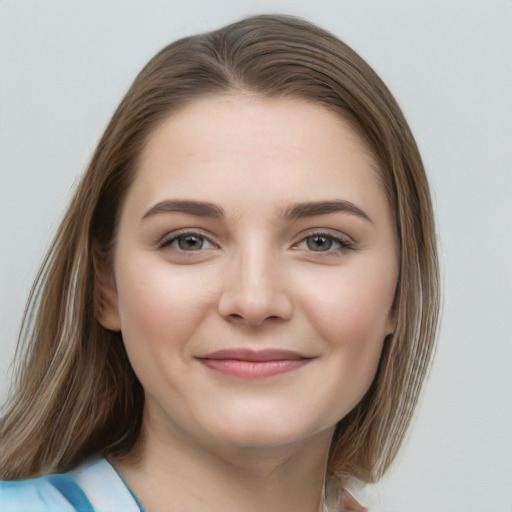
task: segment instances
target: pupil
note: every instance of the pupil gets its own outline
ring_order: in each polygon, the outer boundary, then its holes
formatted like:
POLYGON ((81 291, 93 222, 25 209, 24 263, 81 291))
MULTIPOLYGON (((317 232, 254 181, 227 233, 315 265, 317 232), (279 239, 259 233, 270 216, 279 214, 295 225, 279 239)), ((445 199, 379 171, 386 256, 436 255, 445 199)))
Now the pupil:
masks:
POLYGON ((322 236, 314 236, 308 238, 307 242, 308 248, 314 251, 325 251, 330 249, 332 245, 332 240, 326 237, 322 236))
POLYGON ((179 238, 178 242, 180 249, 185 250, 198 250, 202 248, 203 242, 201 238, 193 235, 185 236, 179 238))

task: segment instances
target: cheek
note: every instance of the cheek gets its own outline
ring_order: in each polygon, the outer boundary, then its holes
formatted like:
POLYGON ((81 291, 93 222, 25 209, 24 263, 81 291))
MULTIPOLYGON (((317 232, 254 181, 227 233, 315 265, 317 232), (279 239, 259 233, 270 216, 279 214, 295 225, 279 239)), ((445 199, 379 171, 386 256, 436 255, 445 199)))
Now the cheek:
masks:
POLYGON ((351 332, 362 336, 366 333, 370 337, 381 334, 386 336, 396 285, 396 279, 393 272, 387 272, 389 277, 383 277, 365 268, 351 269, 336 276, 326 276, 323 281, 317 278, 313 293, 303 294, 309 304, 307 308, 315 318, 314 322, 325 332, 327 338, 331 339, 336 332, 351 332))
MULTIPOLYGON (((325 287, 317 286, 315 294, 308 294, 308 305, 303 309, 308 312, 310 322, 321 336, 328 352, 332 355, 333 364, 338 365, 339 375, 345 375, 348 381, 359 385, 364 392, 371 382, 378 366, 384 340, 390 332, 390 312, 394 297, 396 282, 395 274, 388 268, 387 273, 380 274, 378 268, 374 272, 366 266, 360 269, 352 268, 350 272, 339 274, 335 279, 325 280, 325 287)), ((316 284, 321 284, 319 278, 316 284)), ((332 372, 336 374, 334 367, 332 372)))
POLYGON ((206 310, 206 304, 212 301, 213 290, 205 288, 203 276, 197 272, 188 272, 185 268, 172 269, 166 262, 154 261, 136 266, 120 261, 118 265, 118 308, 121 319, 123 338, 128 348, 142 345, 146 349, 159 346, 166 351, 174 351, 183 346, 195 330, 206 310))

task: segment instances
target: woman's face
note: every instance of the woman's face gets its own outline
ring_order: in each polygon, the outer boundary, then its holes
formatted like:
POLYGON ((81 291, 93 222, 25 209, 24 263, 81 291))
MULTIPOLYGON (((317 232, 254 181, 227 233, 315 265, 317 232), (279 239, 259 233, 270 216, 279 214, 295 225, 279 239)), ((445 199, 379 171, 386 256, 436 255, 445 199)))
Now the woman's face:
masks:
POLYGON ((394 330, 395 320, 392 307, 397 279, 397 258, 392 219, 373 156, 348 124, 322 107, 297 99, 265 99, 242 95, 224 95, 198 100, 164 121, 152 134, 141 157, 138 173, 123 205, 115 249, 113 298, 101 313, 100 320, 109 329, 121 330, 127 353, 146 394, 145 422, 159 426, 172 435, 232 446, 278 446, 322 433, 331 435, 334 425, 360 401, 374 378, 384 338, 394 330))

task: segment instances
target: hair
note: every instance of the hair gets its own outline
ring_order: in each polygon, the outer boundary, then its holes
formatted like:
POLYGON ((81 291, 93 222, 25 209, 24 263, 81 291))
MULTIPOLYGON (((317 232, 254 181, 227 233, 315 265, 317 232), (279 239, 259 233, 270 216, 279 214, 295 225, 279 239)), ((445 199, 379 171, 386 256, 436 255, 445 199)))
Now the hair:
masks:
POLYGON ((292 17, 270 15, 251 17, 212 32, 182 39, 161 50, 140 72, 114 114, 73 197, 31 291, 19 338, 17 377, 5 416, 0 421, 0 478, 15 479, 68 470, 95 451, 117 456, 129 453, 140 433, 144 398, 143 390, 129 363, 120 334, 103 328, 96 319, 98 270, 110 266, 120 208, 136 172, 138 160, 149 136, 163 120, 196 99, 217 94, 250 93, 266 98, 299 98, 325 107, 350 123, 366 142, 375 157, 393 218, 396 235, 399 272, 395 300, 398 327, 385 341, 376 377, 361 402, 337 424, 332 441, 327 471, 332 478, 354 477, 366 482, 377 481, 391 464, 404 438, 432 357, 439 312, 439 276, 433 215, 428 183, 416 143, 397 103, 379 77, 359 55, 333 35, 305 21, 292 17))

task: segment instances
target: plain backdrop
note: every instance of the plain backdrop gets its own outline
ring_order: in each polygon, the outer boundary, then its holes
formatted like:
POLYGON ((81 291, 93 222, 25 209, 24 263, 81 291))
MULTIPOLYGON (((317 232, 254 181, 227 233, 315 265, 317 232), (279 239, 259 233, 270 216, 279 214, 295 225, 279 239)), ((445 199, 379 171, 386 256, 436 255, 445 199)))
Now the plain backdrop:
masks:
POLYGON ((444 285, 444 306, 437 356, 410 435, 391 471, 381 482, 361 491, 376 512, 461 512, 512 511, 512 203, 512 2, 508 0, 307 0, 186 0, 87 0, 0 0, 0 400, 7 396, 10 363, 25 302, 32 281, 72 190, 112 112, 140 68, 157 50, 180 36, 216 28, 249 14, 280 12, 304 16, 337 34, 363 56, 385 80, 403 108, 421 149, 433 191, 438 225, 444 285))

